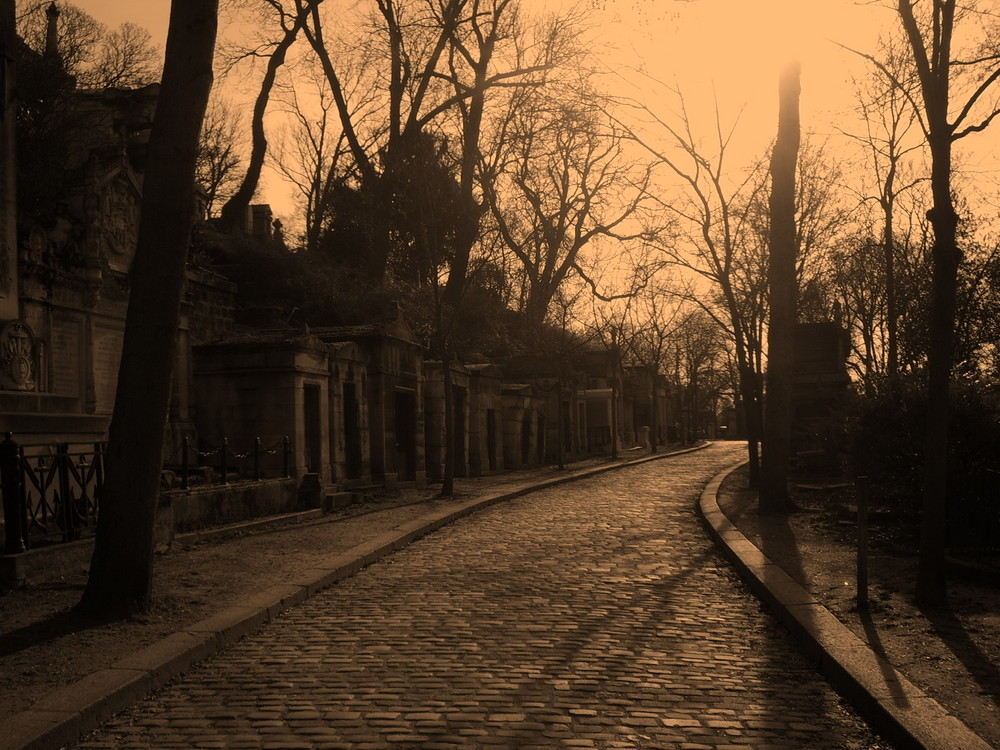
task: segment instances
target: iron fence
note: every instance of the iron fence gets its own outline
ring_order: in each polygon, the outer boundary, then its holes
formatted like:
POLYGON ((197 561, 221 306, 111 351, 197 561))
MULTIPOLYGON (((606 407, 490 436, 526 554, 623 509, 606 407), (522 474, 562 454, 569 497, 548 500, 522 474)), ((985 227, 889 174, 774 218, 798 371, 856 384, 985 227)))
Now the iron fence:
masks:
POLYGON ((171 475, 164 480, 168 486, 177 486, 182 489, 188 489, 194 484, 226 484, 231 481, 242 480, 258 481, 265 478, 291 476, 291 458, 293 451, 289 438, 285 436, 265 449, 261 437, 256 437, 253 448, 240 452, 233 449, 228 438, 224 438, 217 447, 206 449, 197 449, 191 446, 189 437, 185 436, 180 446, 165 463, 165 469, 171 475), (268 462, 268 457, 281 457, 268 462))
MULTIPOLYGON (((0 489, 2 493, 4 529, 4 554, 13 554, 45 544, 74 541, 92 533, 96 526, 104 484, 107 443, 18 445, 9 433, 0 444, 0 489)), ((253 448, 243 453, 233 451, 227 438, 215 449, 205 451, 192 449, 187 438, 176 453, 180 453, 175 476, 180 487, 186 490, 195 483, 220 485, 239 480, 258 480, 275 476, 290 477, 292 449, 289 438, 285 437, 265 449, 257 437, 253 448), (206 461, 210 462, 210 470, 206 470, 206 461)), ((164 474, 175 474, 166 461, 164 474)))
POLYGON ((68 542, 78 539, 96 526, 99 501, 104 481, 105 443, 96 443, 84 445, 66 443, 18 446, 9 436, 0 446, 0 479, 2 483, 5 529, 5 551, 9 554, 51 542, 68 542))

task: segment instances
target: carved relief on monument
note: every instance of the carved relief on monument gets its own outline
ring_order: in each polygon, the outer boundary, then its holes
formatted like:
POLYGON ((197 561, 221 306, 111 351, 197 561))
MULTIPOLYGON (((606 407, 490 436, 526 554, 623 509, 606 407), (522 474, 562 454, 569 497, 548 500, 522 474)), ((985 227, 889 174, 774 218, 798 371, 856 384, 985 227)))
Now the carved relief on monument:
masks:
POLYGON ((21 320, 7 322, 0 331, 0 386, 3 390, 24 391, 35 391, 35 342, 33 333, 21 320))
POLYGON ((115 270, 127 271, 134 255, 138 234, 140 203, 140 193, 129 171, 122 168, 105 177, 94 186, 94 192, 87 197, 85 212, 89 220, 88 238, 91 243, 96 242, 97 248, 91 245, 91 254, 96 248, 102 258, 115 270))

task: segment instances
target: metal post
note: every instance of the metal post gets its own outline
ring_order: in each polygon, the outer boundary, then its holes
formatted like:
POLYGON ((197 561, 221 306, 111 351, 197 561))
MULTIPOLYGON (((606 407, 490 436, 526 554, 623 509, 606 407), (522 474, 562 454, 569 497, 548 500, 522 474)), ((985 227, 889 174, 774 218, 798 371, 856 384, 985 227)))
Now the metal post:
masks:
POLYGON ((859 611, 866 611, 869 607, 868 581, 869 577, 869 553, 868 549, 870 482, 868 476, 859 476, 856 481, 858 535, 857 540, 857 607, 859 611))
POLYGON ((258 482, 261 478, 260 458, 261 452, 261 439, 258 435, 255 440, 254 467, 254 480, 258 482))
POLYGON ((22 524, 25 518, 24 497, 20 473, 20 453, 18 444, 13 440, 11 432, 7 432, 4 439, 0 444, 0 489, 2 489, 2 501, 5 525, 5 545, 4 549, 6 554, 15 554, 26 551, 25 538, 26 527, 22 524))
POLYGON ((223 438, 222 444, 220 450, 221 457, 220 462, 221 481, 224 485, 228 483, 227 476, 227 460, 228 438, 223 438))
POLYGON ((189 473, 190 469, 189 464, 189 445, 190 439, 188 435, 183 436, 181 467, 181 485, 182 489, 187 490, 189 487, 189 473))
POLYGON ((62 443, 57 445, 57 454, 56 458, 59 490, 60 507, 63 531, 63 541, 71 541, 76 539, 75 529, 76 522, 69 479, 69 461, 68 444, 62 443))
POLYGON ((94 445, 94 475, 95 481, 94 494, 95 512, 99 517, 101 497, 103 493, 104 479, 104 465, 105 444, 97 441, 94 445))
POLYGON ((288 436, 283 436, 283 474, 285 478, 291 477, 289 469, 290 463, 290 442, 288 436))

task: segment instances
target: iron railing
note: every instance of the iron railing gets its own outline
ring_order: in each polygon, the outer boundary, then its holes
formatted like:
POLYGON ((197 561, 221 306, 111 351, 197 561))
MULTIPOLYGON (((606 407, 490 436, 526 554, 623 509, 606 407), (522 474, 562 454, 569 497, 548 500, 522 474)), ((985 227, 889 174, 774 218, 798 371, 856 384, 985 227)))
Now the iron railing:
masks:
MULTIPOLYGON (((106 443, 80 444, 63 443, 39 445, 18 445, 9 433, 0 444, 0 489, 2 493, 5 534, 4 554, 12 554, 45 544, 74 541, 92 532, 96 527, 105 476, 106 443)), ((187 438, 177 452, 180 456, 176 469, 180 488, 189 489, 196 475, 201 484, 224 484, 236 480, 258 480, 268 477, 290 477, 292 448, 288 438, 284 437, 272 446, 263 449, 260 438, 256 438, 254 448, 242 453, 233 451, 226 438, 217 449, 205 451, 192 449, 187 438), (214 461, 211 471, 206 471, 204 461, 214 461), (266 456, 280 456, 279 460, 267 462, 266 456)))
POLYGON ((225 484, 235 480, 259 481, 264 478, 278 476, 291 477, 291 457, 293 452, 289 438, 284 437, 265 449, 259 436, 255 438, 254 447, 244 452, 234 451, 227 437, 217 447, 208 449, 195 449, 190 444, 190 439, 185 435, 182 443, 165 464, 165 468, 173 473, 175 481, 169 482, 187 490, 193 484, 225 484), (280 455, 280 464, 265 459, 280 455))
POLYGON ((0 446, 0 479, 2 483, 6 543, 5 550, 8 554, 46 543, 72 541, 80 538, 87 530, 95 527, 104 477, 104 443, 77 445, 67 443, 19 446, 9 436, 0 446))

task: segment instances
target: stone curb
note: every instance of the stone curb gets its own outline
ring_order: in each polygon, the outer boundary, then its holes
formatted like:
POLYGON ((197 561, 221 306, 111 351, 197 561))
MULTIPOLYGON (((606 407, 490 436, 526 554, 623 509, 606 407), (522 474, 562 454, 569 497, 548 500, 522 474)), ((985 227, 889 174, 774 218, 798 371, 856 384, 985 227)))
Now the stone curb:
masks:
POLYGON ((705 488, 698 503, 698 510, 706 527, 753 593, 760 598, 803 645, 807 655, 817 662, 820 670, 835 689, 854 704, 876 730, 900 747, 921 750, 990 750, 990 745, 899 672, 885 659, 876 653, 809 593, 766 556, 733 525, 718 505, 718 493, 723 480, 734 471, 744 465, 745 461, 721 471, 705 488))
POLYGON ((694 447, 573 472, 536 483, 529 483, 506 492, 455 503, 427 514, 332 557, 327 566, 302 571, 298 580, 262 591, 247 601, 217 613, 76 682, 51 692, 26 710, 11 717, 0 737, 0 750, 50 750, 71 744, 121 711, 158 689, 196 663, 209 658, 320 591, 416 540, 480 509, 536 491, 625 467, 701 450, 712 443, 705 443, 694 447))

